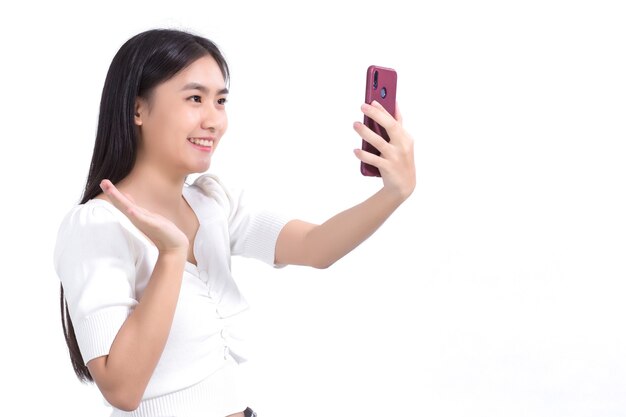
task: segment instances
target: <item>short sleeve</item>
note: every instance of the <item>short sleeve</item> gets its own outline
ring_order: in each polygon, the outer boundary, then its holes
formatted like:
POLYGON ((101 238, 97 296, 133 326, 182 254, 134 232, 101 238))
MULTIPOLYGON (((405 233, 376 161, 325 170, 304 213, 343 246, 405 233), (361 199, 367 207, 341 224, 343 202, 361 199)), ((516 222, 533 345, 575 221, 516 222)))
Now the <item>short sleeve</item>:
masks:
POLYGON ((225 187, 215 175, 205 174, 196 179, 193 185, 199 187, 205 195, 215 199, 224 210, 227 216, 231 250, 231 254, 258 259, 275 267, 285 266, 275 264, 275 255, 276 243, 280 232, 286 223, 291 219, 283 214, 254 207, 248 204, 245 200, 243 191, 236 191, 225 187))
POLYGON ((126 229, 122 226, 119 212, 113 206, 107 207, 108 203, 102 200, 93 200, 71 210, 61 223, 58 233, 54 256, 54 265, 62 284, 70 315, 80 350, 85 363, 96 357, 107 355, 115 337, 128 316, 137 303, 134 290, 135 274, 134 258, 126 229))

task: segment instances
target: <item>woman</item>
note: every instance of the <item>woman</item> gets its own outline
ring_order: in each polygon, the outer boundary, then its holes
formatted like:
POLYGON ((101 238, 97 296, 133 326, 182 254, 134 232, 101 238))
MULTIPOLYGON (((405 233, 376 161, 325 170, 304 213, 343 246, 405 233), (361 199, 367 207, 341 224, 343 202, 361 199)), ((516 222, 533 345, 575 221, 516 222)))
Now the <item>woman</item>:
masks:
POLYGON ((70 211, 60 226, 55 253, 55 266, 61 281, 61 304, 64 330, 74 368, 80 379, 94 381, 113 409, 112 416, 254 416, 244 395, 238 392, 238 364, 244 360, 238 330, 247 305, 230 274, 230 255, 252 256, 274 266, 293 264, 325 268, 344 256, 374 232, 414 190, 415 178, 412 140, 402 127, 399 113, 392 117, 377 103, 362 106, 363 112, 386 128, 392 140, 388 143, 358 122, 353 125, 358 134, 382 152, 380 157, 355 149, 357 158, 380 169, 384 185, 381 190, 362 203, 335 216, 320 225, 285 219, 272 213, 248 208, 237 195, 231 194, 214 175, 201 175, 191 186, 184 183, 189 174, 206 172, 227 126, 225 106, 228 93, 229 68, 218 48, 207 39, 177 30, 151 30, 132 37, 122 46, 111 63, 103 90, 94 152, 82 202, 70 211))

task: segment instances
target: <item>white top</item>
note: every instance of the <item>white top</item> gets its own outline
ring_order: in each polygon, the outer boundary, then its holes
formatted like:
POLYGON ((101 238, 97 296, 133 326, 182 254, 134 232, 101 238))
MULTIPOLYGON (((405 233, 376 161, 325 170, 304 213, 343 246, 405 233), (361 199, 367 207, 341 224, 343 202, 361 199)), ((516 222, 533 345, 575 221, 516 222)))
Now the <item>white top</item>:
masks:
MULTIPOLYGON (((275 245, 279 233, 288 219, 272 213, 246 208, 239 195, 229 193, 214 175, 206 174, 197 178, 193 185, 183 187, 183 196, 194 211, 200 223, 193 247, 197 265, 186 262, 178 303, 169 336, 161 357, 148 384, 140 408, 131 414, 114 409, 114 416, 187 416, 196 415, 221 417, 244 410, 249 404, 237 393, 237 366, 247 358, 242 345, 244 324, 248 305, 232 277, 230 265, 231 254, 256 258, 274 266, 275 245)), ((140 299, 147 285, 158 256, 158 250, 130 221, 124 214, 106 200, 93 199, 71 209, 62 222, 58 234, 54 257, 55 268, 62 283, 80 350, 85 363, 96 357, 107 355, 117 332, 140 299)))

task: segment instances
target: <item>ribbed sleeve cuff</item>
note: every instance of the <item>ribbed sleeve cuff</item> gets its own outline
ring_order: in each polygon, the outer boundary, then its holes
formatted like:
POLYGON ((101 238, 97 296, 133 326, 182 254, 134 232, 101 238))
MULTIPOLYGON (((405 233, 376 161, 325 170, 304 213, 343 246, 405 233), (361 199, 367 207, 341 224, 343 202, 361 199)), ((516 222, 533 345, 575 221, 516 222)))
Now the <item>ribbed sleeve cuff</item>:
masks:
POLYGON ((292 220, 286 216, 267 211, 258 211, 253 217, 250 223, 249 237, 246 243, 246 256, 253 257, 277 268, 284 267, 285 265, 275 264, 275 252, 277 239, 280 232, 286 223, 292 220))
POLYGON ((92 359, 109 354, 110 348, 119 330, 131 312, 132 310, 126 306, 115 306, 100 310, 88 316, 74 324, 74 328, 81 353, 85 364, 92 359))

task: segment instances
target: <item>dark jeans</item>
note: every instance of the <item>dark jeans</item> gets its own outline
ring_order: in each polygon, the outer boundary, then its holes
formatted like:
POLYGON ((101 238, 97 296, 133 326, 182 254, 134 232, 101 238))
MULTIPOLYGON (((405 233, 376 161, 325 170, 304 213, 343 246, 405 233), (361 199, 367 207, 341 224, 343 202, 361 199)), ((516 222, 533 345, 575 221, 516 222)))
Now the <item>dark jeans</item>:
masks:
POLYGON ((248 407, 244 412, 244 416, 247 417, 257 417, 257 415, 252 409, 248 407))

